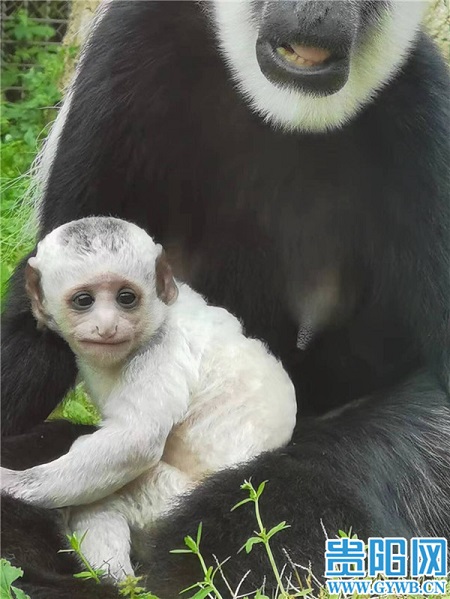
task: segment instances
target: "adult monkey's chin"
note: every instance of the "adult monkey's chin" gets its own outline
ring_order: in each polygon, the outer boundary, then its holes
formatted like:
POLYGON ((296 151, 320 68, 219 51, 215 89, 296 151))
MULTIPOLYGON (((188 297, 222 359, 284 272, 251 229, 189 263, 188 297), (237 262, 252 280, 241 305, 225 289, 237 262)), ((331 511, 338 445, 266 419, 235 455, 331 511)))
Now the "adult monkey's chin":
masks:
POLYGON ((270 0, 261 2, 214 0, 212 17, 215 21, 221 51, 239 88, 254 110, 266 120, 285 129, 318 132, 340 127, 353 118, 373 97, 376 93, 394 77, 405 60, 415 40, 426 2, 398 0, 294 0, 270 0))

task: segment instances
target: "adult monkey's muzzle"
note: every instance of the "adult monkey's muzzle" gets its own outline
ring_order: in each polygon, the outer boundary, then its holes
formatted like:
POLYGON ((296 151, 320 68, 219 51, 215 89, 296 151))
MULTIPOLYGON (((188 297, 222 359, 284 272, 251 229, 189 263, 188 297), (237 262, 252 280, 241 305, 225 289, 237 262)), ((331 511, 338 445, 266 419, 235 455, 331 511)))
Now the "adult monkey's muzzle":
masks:
POLYGON ((260 22, 256 50, 258 63, 264 75, 273 83, 296 88, 301 91, 315 95, 330 95, 338 91, 345 85, 349 73, 351 49, 357 33, 359 21, 358 4, 350 0, 273 0, 266 2, 255 2, 253 6, 254 18, 260 22))

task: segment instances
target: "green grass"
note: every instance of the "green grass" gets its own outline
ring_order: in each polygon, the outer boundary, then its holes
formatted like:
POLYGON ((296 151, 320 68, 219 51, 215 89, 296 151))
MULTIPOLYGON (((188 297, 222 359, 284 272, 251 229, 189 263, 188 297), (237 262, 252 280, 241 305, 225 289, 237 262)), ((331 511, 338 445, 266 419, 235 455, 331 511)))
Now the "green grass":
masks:
MULTIPOLYGON (((8 280, 18 262, 34 245, 34 227, 32 223, 32 204, 24 198, 29 186, 30 178, 25 174, 18 173, 14 160, 14 153, 19 154, 23 149, 19 143, 7 145, 2 144, 2 167, 0 183, 1 187, 1 204, 0 208, 1 224, 1 296, 4 297, 8 284, 8 280), (12 157, 7 165, 5 153, 11 153, 12 157)), ((34 157, 30 156, 30 161, 34 157)))

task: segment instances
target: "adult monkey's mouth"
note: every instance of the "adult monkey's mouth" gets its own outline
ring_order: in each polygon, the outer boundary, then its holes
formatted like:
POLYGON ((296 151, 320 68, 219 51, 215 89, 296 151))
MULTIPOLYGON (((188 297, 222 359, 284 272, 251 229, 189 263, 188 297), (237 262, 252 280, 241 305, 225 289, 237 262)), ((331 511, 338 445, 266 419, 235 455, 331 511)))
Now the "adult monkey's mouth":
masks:
POLYGON ((281 57, 299 67, 311 67, 321 65, 331 57, 331 52, 326 49, 310 46, 305 46, 293 43, 294 44, 283 44, 275 49, 281 57))
POLYGON ((257 46, 257 58, 263 74, 271 81, 276 84, 284 84, 314 95, 330 95, 340 90, 345 84, 348 78, 350 63, 349 56, 344 54, 325 49, 297 44, 286 44, 274 46, 268 42, 258 41, 257 46))
POLYGON ((316 2, 309 2, 305 0, 270 2, 260 24, 256 46, 256 53, 259 66, 265 77, 274 83, 295 88, 313 95, 330 95, 340 90, 347 83, 350 67, 350 55, 353 42, 357 29, 357 21, 349 18, 348 3, 324 0, 316 2))

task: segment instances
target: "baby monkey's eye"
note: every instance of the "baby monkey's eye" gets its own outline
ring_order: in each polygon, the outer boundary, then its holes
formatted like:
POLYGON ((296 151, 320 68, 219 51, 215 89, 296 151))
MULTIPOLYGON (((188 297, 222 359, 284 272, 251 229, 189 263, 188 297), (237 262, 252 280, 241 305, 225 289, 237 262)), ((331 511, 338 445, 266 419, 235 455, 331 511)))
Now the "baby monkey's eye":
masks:
POLYGON ((89 309, 93 305, 95 301, 91 294, 84 292, 79 292, 72 297, 72 305, 75 309, 80 311, 89 309))
POLYGON ((122 289, 118 294, 116 300, 119 305, 124 308, 128 309, 133 308, 137 305, 138 301, 136 294, 132 290, 128 289, 122 289))

